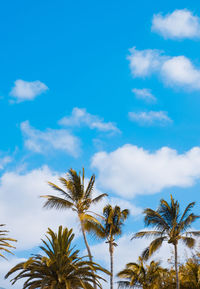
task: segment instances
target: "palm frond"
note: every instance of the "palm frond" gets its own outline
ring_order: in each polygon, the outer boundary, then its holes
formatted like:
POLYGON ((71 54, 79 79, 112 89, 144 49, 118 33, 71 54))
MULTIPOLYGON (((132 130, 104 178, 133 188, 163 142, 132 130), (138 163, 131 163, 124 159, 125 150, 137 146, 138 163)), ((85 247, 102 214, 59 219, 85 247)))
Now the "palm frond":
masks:
POLYGON ((66 200, 62 198, 56 196, 50 195, 43 195, 45 196, 40 196, 47 199, 47 201, 45 202, 43 207, 49 209, 53 208, 58 209, 68 209, 73 207, 74 205, 73 203, 66 200))
POLYGON ((105 193, 104 193, 100 195, 93 199, 92 199, 91 203, 94 204, 95 204, 102 200, 103 198, 109 196, 105 193))
POLYGON ((84 193, 86 199, 89 198, 91 198, 94 186, 95 180, 95 175, 93 174, 90 179, 86 189, 85 191, 85 195, 84 193))
POLYGON ((144 250, 142 254, 143 259, 146 260, 150 257, 152 256, 152 254, 160 248, 164 240, 166 240, 166 237, 164 236, 165 237, 161 237, 157 238, 150 243, 149 247, 144 250))
POLYGON ((163 235, 163 232, 157 231, 142 231, 140 232, 139 232, 133 235, 133 238, 132 236, 131 240, 146 237, 144 238, 149 238, 161 236, 163 235))
POLYGON ((192 248, 194 247, 195 243, 195 239, 191 237, 187 237, 183 236, 181 238, 182 241, 187 247, 192 248))

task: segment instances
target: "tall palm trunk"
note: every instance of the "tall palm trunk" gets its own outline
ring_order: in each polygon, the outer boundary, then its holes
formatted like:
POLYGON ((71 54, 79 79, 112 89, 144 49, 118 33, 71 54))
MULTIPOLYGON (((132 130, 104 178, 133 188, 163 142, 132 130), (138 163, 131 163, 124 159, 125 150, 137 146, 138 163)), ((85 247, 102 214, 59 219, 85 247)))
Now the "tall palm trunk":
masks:
MULTIPOLYGON (((91 251, 89 245, 87 241, 85 230, 84 231, 84 226, 82 220, 80 220, 82 234, 83 234, 84 241, 87 249, 90 262, 92 262, 92 256, 91 251)), ((96 286, 95 277, 94 279, 94 289, 97 289, 97 284, 96 286)))
POLYGON ((89 259, 92 263, 92 256, 90 248, 86 238, 86 234, 84 228, 83 222, 80 220, 81 225, 81 229, 83 236, 86 248, 88 252, 89 259))
POLYGON ((176 289, 180 289, 180 286, 178 272, 178 259, 177 248, 177 244, 174 244, 175 259, 175 265, 176 279, 176 289))
POLYGON ((111 271, 110 280, 110 289, 113 289, 113 253, 114 247, 113 249, 113 244, 112 240, 110 240, 109 245, 110 259, 110 273, 111 271))

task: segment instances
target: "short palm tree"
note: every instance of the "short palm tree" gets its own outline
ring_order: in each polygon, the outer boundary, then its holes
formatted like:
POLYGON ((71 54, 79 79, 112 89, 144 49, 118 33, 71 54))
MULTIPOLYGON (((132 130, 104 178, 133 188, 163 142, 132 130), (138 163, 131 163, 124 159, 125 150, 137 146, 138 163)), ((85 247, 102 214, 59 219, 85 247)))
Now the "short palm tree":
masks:
MULTIPOLYGON (((13 254, 10 249, 7 248, 15 248, 14 246, 9 243, 11 242, 16 242, 16 240, 11 238, 7 237, 7 233, 10 231, 5 230, 1 230, 0 228, 0 251, 3 251, 8 253, 13 254)), ((5 259, 6 259, 6 256, 5 258, 4 253, 0 253, 0 257, 1 257, 5 259)), ((0 224, 0 227, 4 227, 6 225, 4 224, 0 224)))
POLYGON ((95 217, 90 214, 93 213, 89 211, 90 206, 100 201, 104 197, 108 195, 104 193, 92 199, 92 195, 94 187, 95 179, 95 175, 92 175, 90 179, 86 188, 84 186, 84 168, 82 172, 82 176, 72 169, 69 169, 68 173, 66 178, 60 177, 59 179, 65 189, 60 188, 60 187, 53 183, 49 182, 49 185, 54 189, 60 193, 60 197, 51 195, 40 196, 47 199, 44 205, 45 208, 67 209, 71 209, 77 213, 79 219, 84 240, 88 253, 90 261, 92 261, 92 255, 88 244, 84 227, 84 223, 87 219, 95 221, 95 217))
POLYGON ((111 273, 110 278, 110 288, 113 289, 113 259, 114 247, 117 246, 117 245, 114 238, 116 236, 120 236, 122 233, 122 227, 129 214, 129 210, 127 209, 121 210, 119 206, 112 207, 111 205, 108 205, 104 207, 103 211, 103 215, 101 219, 101 224, 99 221, 98 223, 93 221, 94 220, 88 220, 85 224, 85 229, 90 232, 92 232, 98 237, 102 239, 107 239, 106 243, 110 244, 109 245, 110 261, 110 269, 111 273))
POLYGON ((94 281, 98 288, 103 288, 99 280, 105 280, 97 274, 98 271, 109 274, 109 272, 97 264, 86 260, 82 257, 79 257, 79 251, 74 249, 71 245, 74 235, 72 230, 64 229, 60 226, 57 234, 50 229, 49 228, 46 237, 48 241, 42 240, 43 245, 39 247, 45 255, 38 254, 34 255, 24 262, 18 264, 7 273, 5 277, 6 278, 15 273, 17 274, 11 281, 12 285, 16 283, 19 280, 25 278, 23 289, 71 289, 71 288, 76 289, 93 289, 94 281))
POLYGON ((180 215, 180 210, 178 201, 175 201, 171 195, 171 202, 169 203, 163 199, 160 200, 160 204, 157 210, 153 210, 149 208, 144 210, 145 218, 145 222, 146 226, 150 226, 155 229, 151 231, 145 231, 139 232, 134 235, 132 239, 145 237, 148 238, 155 238, 150 244, 144 251, 142 255, 144 259, 148 259, 154 252, 160 248, 164 241, 166 241, 174 246, 174 254, 176 277, 176 288, 180 289, 179 279, 178 272, 178 258, 177 247, 180 240, 189 248, 193 248, 195 244, 195 239, 192 237, 200 236, 200 231, 190 231, 188 230, 193 222, 200 217, 190 212, 195 204, 194 202, 190 203, 185 209, 182 215, 180 215))
POLYGON ((117 275, 120 278, 126 279, 126 280, 118 282, 119 288, 134 288, 139 287, 144 289, 148 289, 161 288, 160 286, 161 284, 160 280, 162 275, 166 273, 167 270, 161 267, 159 262, 151 261, 151 263, 150 264, 145 266, 142 257, 139 257, 139 259, 137 263, 129 263, 127 264, 125 269, 119 272, 117 275))

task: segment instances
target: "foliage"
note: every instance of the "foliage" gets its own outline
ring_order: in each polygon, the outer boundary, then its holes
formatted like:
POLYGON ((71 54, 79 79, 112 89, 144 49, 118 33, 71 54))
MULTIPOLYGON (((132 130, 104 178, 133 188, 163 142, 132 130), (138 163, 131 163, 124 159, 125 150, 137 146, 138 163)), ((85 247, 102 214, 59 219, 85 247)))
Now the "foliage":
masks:
MULTIPOLYGON (((0 256, 5 259, 7 258, 4 256, 4 252, 6 252, 12 254, 13 254, 10 249, 7 248, 15 248, 14 246, 9 243, 12 242, 16 242, 16 240, 11 238, 7 237, 7 233, 10 231, 0 229, 0 256)), ((0 227, 4 227, 6 225, 4 224, 0 224, 0 227)))
POLYGON ((180 287, 178 273, 178 265, 177 261, 178 257, 177 252, 177 246, 179 241, 182 241, 188 248, 193 248, 195 244, 195 237, 200 236, 200 231, 189 231, 191 224, 200 217, 190 212, 195 204, 194 202, 190 203, 185 209, 182 215, 180 215, 180 210, 178 201, 175 201, 171 195, 171 202, 169 203, 163 199, 160 200, 160 204, 157 210, 153 210, 149 208, 145 209, 145 222, 146 226, 151 226, 154 230, 149 231, 145 231, 139 232, 134 235, 132 239, 137 238, 150 237, 155 238, 146 249, 142 252, 142 257, 147 260, 154 252, 160 248, 164 241, 166 241, 170 244, 174 245, 175 267, 176 275, 177 289, 181 288, 180 287))
POLYGON ((45 289, 49 288, 54 289, 70 289, 68 288, 78 289, 82 288, 87 289, 92 289, 94 281, 97 287, 102 288, 99 280, 105 280, 98 275, 98 271, 109 274, 109 272, 96 263, 90 262, 83 257, 79 257, 79 251, 70 246, 74 237, 72 230, 64 229, 60 226, 57 234, 50 229, 49 228, 46 236, 47 240, 42 240, 43 245, 40 248, 45 255, 38 254, 34 255, 24 262, 18 264, 7 273, 5 277, 6 278, 15 273, 18 273, 11 281, 13 285, 19 280, 25 278, 26 280, 24 283, 23 288, 34 289, 38 288, 45 289))

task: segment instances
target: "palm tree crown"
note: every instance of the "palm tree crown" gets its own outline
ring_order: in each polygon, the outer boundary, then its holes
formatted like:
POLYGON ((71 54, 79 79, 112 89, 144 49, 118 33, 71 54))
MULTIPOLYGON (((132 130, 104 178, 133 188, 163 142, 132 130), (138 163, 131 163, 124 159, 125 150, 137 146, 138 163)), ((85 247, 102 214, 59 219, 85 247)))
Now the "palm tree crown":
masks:
POLYGON ((103 215, 101 219, 101 222, 97 222, 92 220, 88 220, 85 224, 85 229, 90 232, 92 232, 98 237, 103 239, 107 239, 107 243, 109 244, 110 262, 111 271, 110 282, 110 288, 112 289, 113 287, 113 259, 114 247, 117 246, 114 237, 122 234, 122 227, 125 221, 129 214, 129 210, 127 209, 121 210, 119 206, 112 207, 111 205, 108 205, 104 207, 103 211, 103 215))
POLYGON ((155 229, 151 231, 145 231, 139 232, 134 235, 132 239, 137 238, 150 237, 155 238, 150 244, 144 251, 142 255, 144 259, 148 259, 155 251, 159 249, 164 241, 166 241, 170 244, 174 245, 175 255, 175 267, 177 275, 177 289, 179 289, 178 271, 177 256, 177 246, 180 239, 188 248, 193 248, 195 244, 195 239, 192 237, 200 236, 200 231, 192 231, 188 230, 194 221, 200 217, 190 212, 195 204, 194 202, 190 203, 185 209, 182 215, 180 213, 180 207, 178 201, 175 201, 171 195, 171 202, 169 203, 163 199, 160 200, 160 204, 157 210, 153 210, 149 208, 144 210, 145 218, 145 222, 146 226, 150 226, 155 229))
POLYGON ((87 289, 92 289, 95 279, 95 285, 101 288, 100 280, 105 280, 97 274, 97 271, 104 272, 108 274, 110 273, 97 264, 95 263, 84 260, 84 257, 78 257, 79 251, 75 250, 70 246, 74 237, 72 230, 64 229, 63 230, 61 225, 58 230, 58 234, 55 233, 49 228, 46 237, 48 241, 42 240, 43 244, 40 248, 45 255, 38 254, 34 255, 26 261, 18 264, 14 267, 6 274, 5 278, 7 278, 14 273, 18 273, 11 281, 13 285, 19 280, 25 278, 26 280, 23 285, 23 289, 35 289, 37 288, 46 289, 50 288, 55 289, 69 289, 71 288, 78 289, 82 288, 87 289))
POLYGON ((92 257, 91 253, 86 237, 84 229, 84 221, 89 220, 96 221, 95 217, 91 215, 89 209, 92 204, 96 204, 99 201, 108 194, 101 194, 93 199, 92 196, 95 180, 95 175, 92 175, 85 189, 84 184, 85 177, 84 174, 84 170, 83 168, 82 176, 72 169, 69 169, 68 173, 66 178, 60 177, 59 179, 65 189, 60 188, 60 187, 53 183, 49 182, 49 185, 59 193, 61 197, 50 195, 40 196, 48 199, 47 200, 44 205, 45 208, 67 209, 71 209, 77 213, 79 218, 84 239, 90 260, 92 262, 92 257))
POLYGON ((126 280, 122 281, 118 281, 119 287, 120 288, 131 288, 140 287, 146 289, 160 288, 160 277, 164 274, 165 274, 167 270, 161 267, 159 262, 151 261, 151 263, 150 264, 145 266, 142 258, 140 256, 138 262, 139 263, 130 263, 126 264, 126 268, 118 273, 117 276, 126 280))

